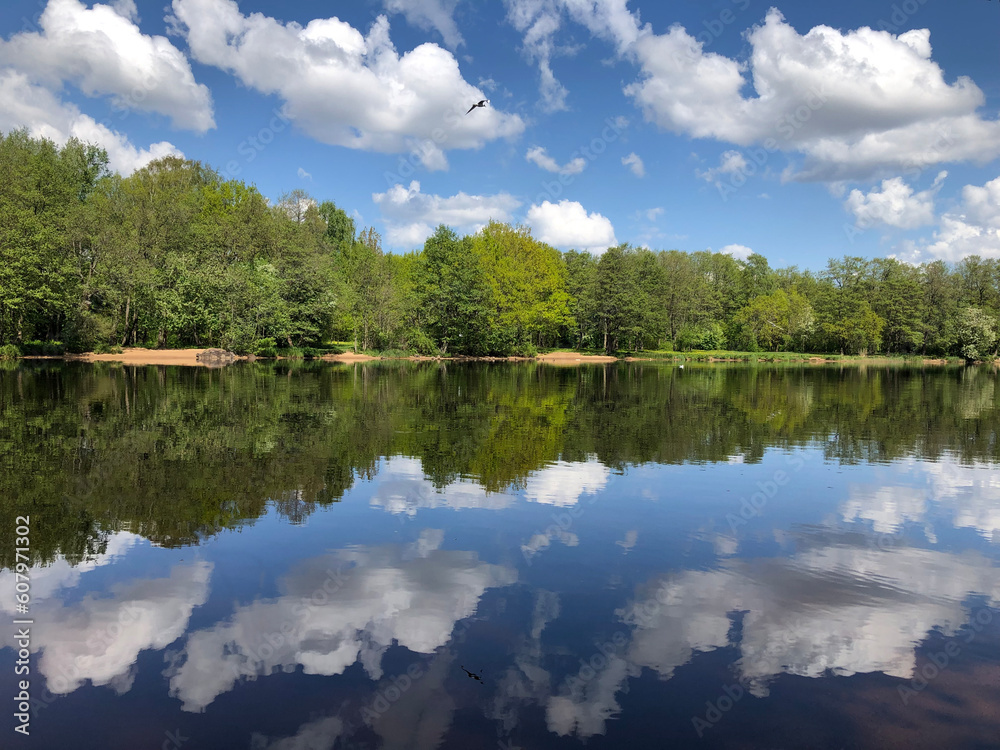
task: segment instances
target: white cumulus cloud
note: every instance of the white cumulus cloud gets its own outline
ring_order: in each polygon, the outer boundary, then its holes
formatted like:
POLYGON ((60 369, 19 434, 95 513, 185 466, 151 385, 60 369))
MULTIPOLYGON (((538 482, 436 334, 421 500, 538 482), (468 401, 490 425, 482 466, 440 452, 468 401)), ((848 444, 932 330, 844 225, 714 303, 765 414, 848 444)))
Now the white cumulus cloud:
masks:
POLYGON ((485 196, 468 194, 461 192, 451 197, 422 193, 419 181, 412 181, 409 186, 395 185, 385 192, 373 194, 372 199, 379 207, 387 226, 387 240, 391 246, 410 248, 422 244, 438 225, 444 224, 460 232, 474 232, 492 220, 507 222, 511 220, 511 212, 520 205, 520 201, 506 193, 485 196))
POLYGON ((986 258, 1000 258, 1000 176, 982 186, 966 185, 962 192, 962 201, 954 210, 944 213, 940 218, 931 238, 913 242, 903 242, 895 256, 910 262, 920 262, 940 259, 950 262, 956 262, 967 256, 975 255, 986 258))
POLYGON ((611 221, 606 217, 596 212, 588 214, 585 208, 578 202, 565 199, 556 204, 546 200, 539 204, 532 205, 527 214, 527 222, 537 239, 558 248, 571 248, 596 252, 602 252, 609 247, 618 244, 611 221))
POLYGON ((366 35, 335 17, 314 19, 304 26, 256 13, 245 16, 233 0, 173 0, 174 25, 185 37, 196 60, 232 73, 241 83, 264 94, 275 94, 283 100, 283 113, 307 134, 322 143, 384 153, 415 152, 428 169, 446 169, 448 149, 477 149, 494 139, 517 136, 525 127, 519 116, 488 107, 466 117, 467 104, 485 98, 482 90, 464 80, 455 57, 437 44, 425 43, 400 55, 391 41, 388 19, 380 15, 366 35))
MULTIPOLYGON (((134 547, 144 543, 141 536, 127 532, 116 532, 110 536, 104 553, 96 555, 76 564, 70 563, 64 556, 59 556, 48 565, 31 568, 30 575, 32 600, 34 604, 40 604, 62 589, 77 586, 82 575, 99 567, 113 563, 126 554, 134 547)), ((9 570, 0 570, 0 611, 15 615, 16 572, 9 570)))
POLYGON ((587 164, 586 160, 582 157, 575 157, 564 165, 559 165, 557 161, 548 154, 546 149, 542 147, 533 147, 526 153, 525 158, 543 169, 550 172, 566 175, 576 175, 581 173, 585 168, 587 164))
POLYGON ((613 44, 619 59, 638 65, 639 78, 623 89, 650 122, 675 133, 753 148, 765 160, 774 152, 802 155, 802 164, 784 170, 787 179, 824 181, 863 179, 955 161, 984 163, 1000 155, 1000 121, 979 113, 986 100, 982 90, 966 75, 949 82, 939 64, 933 60, 929 29, 914 29, 898 35, 865 27, 844 31, 820 24, 801 34, 774 8, 745 34, 751 50, 746 61, 706 51, 704 43, 679 24, 658 35, 620 0, 506 0, 508 21, 522 34, 525 56, 539 64, 545 109, 565 109, 566 89, 556 80, 551 63, 561 50, 556 40, 566 18, 585 27, 594 37, 613 44))
POLYGON ((522 51, 529 61, 537 62, 539 69, 541 104, 543 111, 554 112, 567 110, 566 99, 569 91, 556 79, 551 67, 551 58, 559 52, 554 43, 554 35, 561 25, 560 14, 554 2, 547 0, 505 0, 508 12, 507 19, 518 31, 524 33, 522 51))
POLYGON ((659 36, 645 30, 633 47, 641 69, 641 79, 625 88, 649 120, 670 131, 747 146, 756 144, 806 155, 802 169, 791 176, 797 179, 828 180, 866 177, 883 171, 920 168, 948 161, 970 160, 983 162, 1000 155, 1000 122, 976 114, 985 101, 982 91, 966 76, 948 84, 939 65, 932 60, 928 29, 916 29, 897 36, 865 27, 847 32, 820 25, 801 35, 772 7, 763 23, 746 33, 752 50, 746 63, 703 50, 703 45, 679 25, 659 36), (755 94, 743 94, 751 85, 755 94))
POLYGON ((13 35, 8 41, 0 41, 0 66, 16 70, 31 80, 57 90, 66 82, 72 83, 88 96, 110 96, 116 109, 158 113, 168 116, 176 127, 202 132, 215 127, 211 96, 207 87, 196 82, 188 60, 166 37, 144 35, 135 23, 136 9, 132 0, 117 3, 114 7, 97 3, 90 9, 78 0, 50 0, 39 18, 40 31, 27 31, 13 35))
POLYGON ((125 135, 80 112, 75 105, 64 103, 48 88, 31 83, 23 73, 9 69, 0 71, 0 100, 5 104, 0 110, 0 132, 24 127, 34 137, 47 138, 61 146, 71 137, 101 146, 108 152, 110 168, 127 175, 156 159, 171 155, 184 156, 173 144, 163 141, 152 144, 146 149, 135 147, 125 135))
POLYGON ((634 175, 640 178, 644 177, 646 173, 643 161, 634 151, 621 159, 622 164, 629 167, 634 175))
POLYGON ((721 248, 719 252, 730 255, 739 260, 746 261, 754 251, 750 248, 744 245, 738 244, 730 244, 721 248))
POLYGON ((719 175, 724 175, 747 174, 748 162, 741 152, 734 150, 727 150, 720 157, 718 166, 704 171, 695 171, 698 176, 710 182, 716 182, 719 175))
POLYGON ((384 0, 384 8, 391 13, 402 13, 409 24, 421 29, 429 31, 433 30, 439 33, 448 47, 454 49, 463 44, 464 40, 454 19, 454 13, 459 0, 384 0))
POLYGON ((846 676, 858 673, 880 672, 902 679, 912 678, 917 664, 916 648, 934 630, 952 636, 970 617, 964 603, 971 594, 982 594, 995 603, 1000 595, 995 568, 983 558, 901 546, 887 551, 852 542, 847 536, 835 544, 805 539, 803 548, 789 559, 726 562, 719 570, 686 572, 655 583, 644 599, 619 612, 625 621, 637 625, 626 657, 632 664, 655 670, 666 679, 696 654, 728 646, 738 647, 741 654, 734 667, 740 679, 758 698, 768 694, 768 682, 781 673, 817 678, 830 673, 846 676), (733 640, 731 614, 744 612, 739 640, 733 640), (810 592, 805 601, 791 592, 810 592), (878 591, 871 590, 870 581, 880 581, 878 591))
POLYGON ((585 27, 595 36, 613 43, 620 54, 624 54, 640 35, 638 16, 627 9, 627 0, 505 0, 507 19, 523 36, 523 52, 530 62, 537 62, 539 68, 541 103, 543 111, 552 112, 568 109, 566 101, 569 92, 557 79, 552 69, 552 58, 562 54, 572 54, 577 48, 557 45, 556 36, 562 27, 564 15, 585 27))
POLYGON ((856 189, 851 191, 844 206, 854 215, 857 226, 865 228, 881 224, 906 229, 910 229, 934 223, 935 218, 934 199, 947 173, 942 171, 938 176, 932 187, 924 191, 917 192, 900 177, 883 180, 880 189, 876 189, 866 194, 856 189))
POLYGON ((374 490, 369 504, 395 514, 416 515, 419 510, 443 507, 454 509, 473 508, 495 510, 507 508, 514 502, 510 495, 502 493, 488 493, 478 482, 462 479, 453 482, 442 488, 438 488, 425 476, 420 459, 408 457, 397 456, 388 458, 380 465, 377 477, 373 480, 374 490))

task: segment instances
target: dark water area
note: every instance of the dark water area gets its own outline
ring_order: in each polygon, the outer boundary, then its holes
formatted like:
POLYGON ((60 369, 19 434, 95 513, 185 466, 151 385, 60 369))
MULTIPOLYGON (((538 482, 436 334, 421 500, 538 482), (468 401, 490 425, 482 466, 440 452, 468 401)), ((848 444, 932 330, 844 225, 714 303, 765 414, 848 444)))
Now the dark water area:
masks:
POLYGON ((0 370, 0 690, 7 707, 0 746, 94 750, 237 748, 247 750, 644 748, 1000 748, 1000 391, 993 368, 842 367, 621 364, 567 368, 528 364, 397 363, 239 365, 221 370, 37 362, 0 370), (14 733, 18 652, 16 618, 30 623, 30 737, 14 733), (30 517, 28 614, 16 610, 18 516, 30 517))

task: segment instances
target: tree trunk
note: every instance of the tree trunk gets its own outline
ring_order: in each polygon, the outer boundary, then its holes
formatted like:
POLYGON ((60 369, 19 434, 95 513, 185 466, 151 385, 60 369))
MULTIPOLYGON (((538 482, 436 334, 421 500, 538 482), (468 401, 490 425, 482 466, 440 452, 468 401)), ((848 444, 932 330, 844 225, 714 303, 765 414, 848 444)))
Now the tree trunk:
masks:
POLYGON ((129 321, 131 297, 127 296, 126 305, 124 316, 124 323, 125 329, 120 346, 125 346, 127 342, 130 329, 129 321))

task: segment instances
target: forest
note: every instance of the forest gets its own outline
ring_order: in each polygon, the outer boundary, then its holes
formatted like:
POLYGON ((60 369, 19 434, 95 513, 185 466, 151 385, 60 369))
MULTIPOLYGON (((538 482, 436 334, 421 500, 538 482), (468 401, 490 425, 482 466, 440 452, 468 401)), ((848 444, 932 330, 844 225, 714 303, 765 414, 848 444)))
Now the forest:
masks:
POLYGON ((960 356, 970 361, 996 357, 1000 324, 1000 261, 971 256, 954 265, 938 261, 913 266, 890 258, 831 258, 822 271, 772 267, 757 253, 742 261, 724 253, 645 249, 622 244, 600 253, 560 251, 533 238, 528 228, 493 222, 465 237, 442 225, 421 247, 405 254, 384 252, 378 231, 360 227, 336 204, 295 189, 273 202, 242 181, 224 180, 210 166, 176 157, 162 158, 126 177, 110 172, 102 149, 72 139, 63 146, 15 130, 0 136, 0 358, 25 354, 114 350, 118 347, 216 347, 269 357, 294 348, 328 348, 331 341, 349 341, 355 350, 434 355, 534 355, 542 348, 567 348, 611 352, 714 350, 960 356))

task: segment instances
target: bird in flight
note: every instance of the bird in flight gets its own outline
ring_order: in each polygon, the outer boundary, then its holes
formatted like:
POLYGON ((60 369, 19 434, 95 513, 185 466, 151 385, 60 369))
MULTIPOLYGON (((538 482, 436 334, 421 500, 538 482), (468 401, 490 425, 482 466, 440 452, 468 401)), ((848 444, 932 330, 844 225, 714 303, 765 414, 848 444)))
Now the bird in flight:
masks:
POLYGON ((482 676, 466 669, 462 666, 462 670, 466 673, 468 677, 482 683, 482 676))
POLYGON ((474 109, 478 108, 482 108, 490 103, 490 99, 484 99, 472 105, 466 114, 471 113, 474 109))

